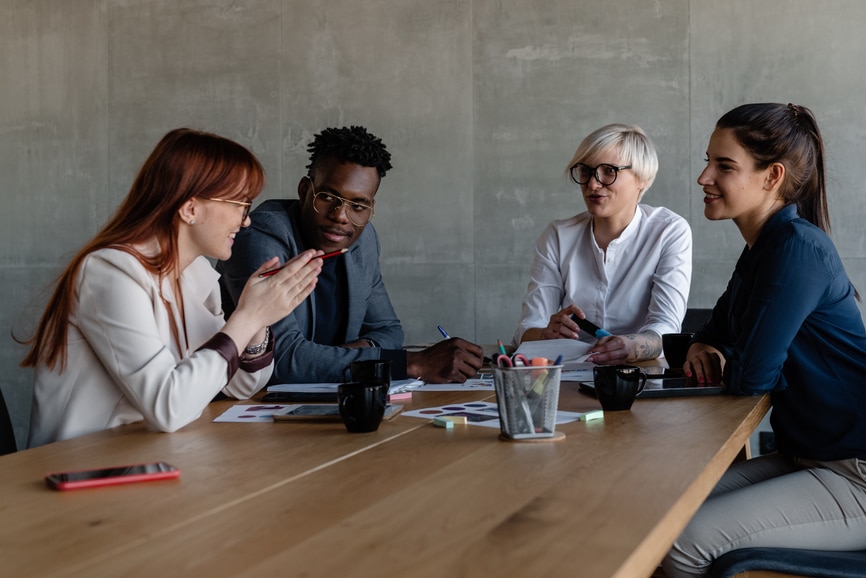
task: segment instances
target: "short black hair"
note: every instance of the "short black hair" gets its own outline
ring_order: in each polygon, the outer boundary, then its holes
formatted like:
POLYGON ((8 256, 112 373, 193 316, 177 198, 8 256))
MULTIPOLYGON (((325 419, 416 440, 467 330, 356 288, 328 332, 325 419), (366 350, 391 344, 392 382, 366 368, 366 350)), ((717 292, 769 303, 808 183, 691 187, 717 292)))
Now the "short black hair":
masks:
POLYGON ((381 139, 369 133, 363 125, 339 128, 326 128, 319 134, 315 135, 313 142, 307 146, 310 153, 310 162, 306 167, 310 176, 329 158, 336 158, 344 163, 352 163, 367 167, 375 167, 381 180, 392 167, 390 161, 391 155, 387 150, 381 139))

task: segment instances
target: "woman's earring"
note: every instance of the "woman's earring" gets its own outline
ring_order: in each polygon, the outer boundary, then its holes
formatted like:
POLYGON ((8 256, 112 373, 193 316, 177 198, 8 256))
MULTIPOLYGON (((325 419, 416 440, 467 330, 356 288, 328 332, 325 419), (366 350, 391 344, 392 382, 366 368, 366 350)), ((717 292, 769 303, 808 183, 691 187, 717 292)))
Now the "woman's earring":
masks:
POLYGON ((194 225, 195 224, 195 220, 193 219, 192 218, 189 222, 190 225, 194 225))

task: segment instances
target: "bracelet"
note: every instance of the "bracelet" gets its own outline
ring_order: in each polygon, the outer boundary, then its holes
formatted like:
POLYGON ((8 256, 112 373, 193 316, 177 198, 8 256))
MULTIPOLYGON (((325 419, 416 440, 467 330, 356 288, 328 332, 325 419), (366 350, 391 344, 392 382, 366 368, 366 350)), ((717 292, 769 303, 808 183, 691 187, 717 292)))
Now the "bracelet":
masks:
POLYGON ((270 327, 268 326, 264 329, 266 329, 266 335, 264 339, 260 344, 251 346, 247 346, 244 350, 243 354, 248 357, 252 357, 260 355, 266 351, 269 343, 270 337, 270 327))

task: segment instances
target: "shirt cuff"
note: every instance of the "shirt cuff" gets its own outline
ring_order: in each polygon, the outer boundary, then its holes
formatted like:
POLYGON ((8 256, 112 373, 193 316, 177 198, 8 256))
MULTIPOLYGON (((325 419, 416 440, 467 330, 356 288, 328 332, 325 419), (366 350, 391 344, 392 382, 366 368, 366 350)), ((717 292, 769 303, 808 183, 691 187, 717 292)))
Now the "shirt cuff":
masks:
POLYGON ((271 365, 274 358, 274 344, 276 340, 272 331, 265 351, 265 352, 259 356, 249 359, 240 356, 239 368, 248 373, 253 373, 261 370, 271 365))
POLYGON ((237 347, 233 340, 227 335, 221 332, 219 332, 201 346, 197 351, 208 349, 213 350, 220 354, 227 362, 227 384, 237 371, 239 366, 239 357, 237 347))
POLYGON ((383 360, 391 361, 391 377, 395 380, 400 380, 407 379, 407 356, 405 350, 396 350, 380 349, 380 358, 383 360))

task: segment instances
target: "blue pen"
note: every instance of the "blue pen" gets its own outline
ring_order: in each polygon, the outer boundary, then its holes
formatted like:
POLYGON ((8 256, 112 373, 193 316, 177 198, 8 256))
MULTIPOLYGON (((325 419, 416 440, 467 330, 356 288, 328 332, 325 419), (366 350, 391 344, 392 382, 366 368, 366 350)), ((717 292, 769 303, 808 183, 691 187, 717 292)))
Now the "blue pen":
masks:
POLYGON ((449 339, 451 338, 449 334, 444 330, 442 326, 438 326, 437 324, 437 327, 440 332, 445 339, 449 339))
POLYGON ((589 321, 585 319, 578 318, 575 314, 572 314, 570 318, 582 329, 593 335, 597 338, 599 338, 612 335, 612 334, 589 321))
POLYGON ((563 359, 563 355, 559 354, 552 365, 557 366, 561 364, 563 359))

